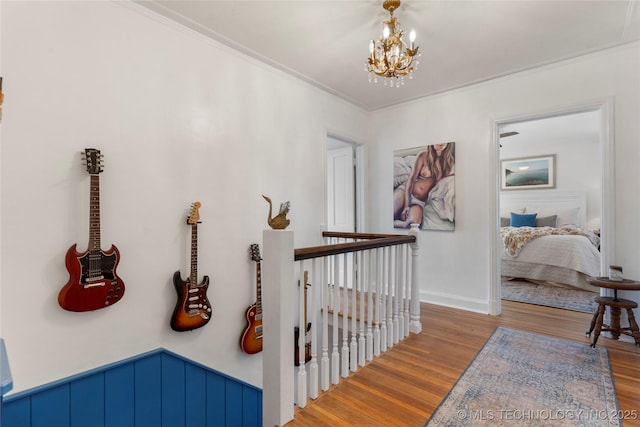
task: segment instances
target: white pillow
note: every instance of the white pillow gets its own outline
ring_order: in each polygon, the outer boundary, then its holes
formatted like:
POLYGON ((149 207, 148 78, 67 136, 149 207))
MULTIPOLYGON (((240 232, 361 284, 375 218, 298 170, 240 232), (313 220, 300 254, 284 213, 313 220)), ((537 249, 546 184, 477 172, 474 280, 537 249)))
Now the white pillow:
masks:
POLYGON ((411 168, 407 164, 404 158, 400 157, 394 157, 394 188, 405 182, 409 177, 411 173, 411 168))
POLYGON ((579 222, 579 218, 580 208, 578 207, 558 210, 553 208, 540 208, 526 206, 526 213, 537 213, 539 217, 545 217, 555 215, 557 215, 557 222, 556 226, 560 227, 569 225, 580 226, 579 222))

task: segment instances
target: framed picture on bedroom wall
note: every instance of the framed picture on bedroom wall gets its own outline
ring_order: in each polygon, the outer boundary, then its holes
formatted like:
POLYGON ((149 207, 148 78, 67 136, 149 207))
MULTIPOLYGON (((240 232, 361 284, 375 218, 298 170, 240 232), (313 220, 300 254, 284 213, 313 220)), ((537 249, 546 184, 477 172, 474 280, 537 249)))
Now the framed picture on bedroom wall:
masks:
POLYGON ((394 151, 394 174, 393 178, 394 198, 394 228, 409 228, 412 223, 420 224, 421 230, 439 230, 454 231, 455 224, 455 142, 448 142, 394 151))
POLYGON ((555 155, 546 155, 542 156, 501 160, 501 190, 552 189, 556 187, 555 176, 555 155))

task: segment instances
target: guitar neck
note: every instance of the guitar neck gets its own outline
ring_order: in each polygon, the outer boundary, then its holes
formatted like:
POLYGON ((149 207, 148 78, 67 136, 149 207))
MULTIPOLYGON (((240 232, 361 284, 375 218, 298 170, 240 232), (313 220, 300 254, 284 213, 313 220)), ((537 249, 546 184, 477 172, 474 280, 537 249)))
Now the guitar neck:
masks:
MULTIPOLYGON (((308 279, 308 271, 304 271, 304 321, 304 325, 308 324, 307 323, 307 291, 308 283, 307 285, 308 279)), ((303 327, 306 328, 306 327, 307 326, 303 327)))
POLYGON ((89 251, 94 252, 98 252, 101 250, 100 231, 100 190, 99 175, 93 173, 90 177, 90 197, 89 216, 90 214, 89 222, 90 226, 89 233, 89 251))
POLYGON ((261 262, 258 260, 256 263, 256 295, 257 299, 256 304, 256 312, 257 316, 261 316, 262 315, 261 292, 261 262))
POLYGON ((197 280, 198 276, 197 269, 198 260, 197 249, 197 223, 191 224, 191 269, 190 278, 189 282, 191 287, 197 286, 197 280))

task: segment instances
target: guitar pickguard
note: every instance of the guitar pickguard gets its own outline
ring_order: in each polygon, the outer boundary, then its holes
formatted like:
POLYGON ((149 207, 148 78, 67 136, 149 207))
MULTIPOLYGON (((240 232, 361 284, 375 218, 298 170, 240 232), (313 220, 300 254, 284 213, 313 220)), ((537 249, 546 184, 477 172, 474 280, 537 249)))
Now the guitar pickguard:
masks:
POLYGON ((102 252, 95 255, 88 253, 78 259, 80 263, 82 273, 80 283, 89 286, 97 280, 101 280, 106 283, 108 282, 112 282, 115 277, 114 271, 117 261, 116 253, 108 255, 102 252), (89 267, 91 263, 97 263, 98 268, 89 267))
POLYGON ((58 303, 66 310, 79 312, 96 310, 114 304, 122 298, 125 288, 124 284, 117 274, 116 269, 120 258, 118 249, 113 245, 108 251, 101 251, 97 253, 88 251, 83 253, 78 253, 74 244, 68 251, 65 259, 65 263, 70 276, 69 280, 58 296, 58 303))
POLYGON ((212 312, 212 308, 207 298, 206 294, 209 284, 209 280, 208 276, 204 276, 202 283, 195 286, 190 286, 189 281, 182 280, 180 276, 180 271, 175 271, 173 278, 174 286, 178 295, 178 299, 172 315, 170 324, 172 329, 179 332, 192 330, 204 326, 210 320, 212 312))

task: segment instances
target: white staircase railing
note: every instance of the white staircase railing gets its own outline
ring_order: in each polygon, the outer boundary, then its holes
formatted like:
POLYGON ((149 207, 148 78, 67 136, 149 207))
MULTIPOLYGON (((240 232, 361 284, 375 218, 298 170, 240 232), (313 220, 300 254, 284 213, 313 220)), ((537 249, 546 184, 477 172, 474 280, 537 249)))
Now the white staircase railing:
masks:
POLYGON ((297 249, 293 249, 293 231, 265 230, 263 237, 264 258, 262 268, 263 338, 263 425, 283 425, 293 419, 294 405, 305 407, 308 400, 317 398, 321 390, 327 391, 335 384, 401 341, 411 333, 421 333, 417 268, 418 228, 413 226, 408 235, 389 235, 324 232, 325 246, 297 249), (294 325, 298 325, 297 342, 294 343, 294 325))

